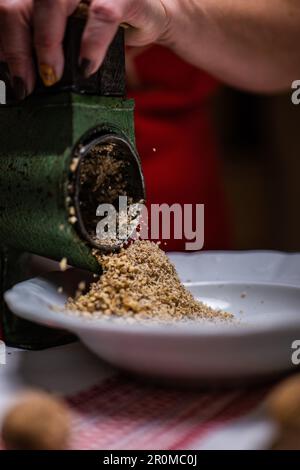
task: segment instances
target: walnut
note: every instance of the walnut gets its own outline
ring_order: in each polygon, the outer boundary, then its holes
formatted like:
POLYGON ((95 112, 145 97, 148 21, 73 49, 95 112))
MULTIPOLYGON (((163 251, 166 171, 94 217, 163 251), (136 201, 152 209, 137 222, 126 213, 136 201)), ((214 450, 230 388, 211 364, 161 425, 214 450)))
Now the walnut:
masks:
POLYGON ((71 425, 69 412, 65 404, 59 399, 53 397, 46 393, 33 391, 24 393, 16 404, 9 410, 4 419, 2 431, 2 439, 7 449, 12 450, 61 450, 66 449, 70 432, 71 425))
POLYGON ((277 386, 274 389, 270 394, 266 402, 266 407, 269 414, 281 427, 288 427, 300 429, 300 373, 285 380, 277 386))

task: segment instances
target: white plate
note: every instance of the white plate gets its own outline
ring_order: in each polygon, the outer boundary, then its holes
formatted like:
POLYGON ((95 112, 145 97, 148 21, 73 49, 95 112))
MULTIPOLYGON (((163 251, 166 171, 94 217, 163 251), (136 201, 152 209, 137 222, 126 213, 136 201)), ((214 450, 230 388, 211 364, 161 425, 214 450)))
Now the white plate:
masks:
POLYGON ((292 343, 300 338, 300 256, 269 252, 172 254, 171 257, 181 277, 196 297, 210 305, 234 313, 238 321, 234 324, 185 324, 172 327, 152 324, 144 325, 132 325, 101 320, 89 320, 53 310, 53 306, 62 308, 67 295, 57 293, 57 287, 62 285, 68 294, 72 293, 84 274, 77 270, 60 273, 52 273, 42 278, 37 278, 18 284, 4 295, 10 309, 23 318, 49 326, 66 329, 76 334, 87 347, 103 359, 116 366, 136 374, 168 379, 229 384, 238 381, 247 382, 255 380, 263 380, 292 369, 292 343))

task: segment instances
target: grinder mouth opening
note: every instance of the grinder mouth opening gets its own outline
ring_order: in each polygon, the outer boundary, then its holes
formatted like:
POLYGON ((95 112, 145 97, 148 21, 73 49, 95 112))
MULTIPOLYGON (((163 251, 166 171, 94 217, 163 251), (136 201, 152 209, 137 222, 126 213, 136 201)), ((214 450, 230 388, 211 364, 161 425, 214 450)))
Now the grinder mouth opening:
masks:
POLYGON ((97 226, 101 219, 96 213, 99 206, 108 204, 113 206, 118 217, 119 207, 119 196, 127 196, 127 206, 144 202, 145 196, 144 181, 139 158, 135 150, 125 137, 111 133, 92 138, 88 143, 80 145, 77 157, 78 161, 74 175, 74 204, 76 223, 75 225, 80 235, 93 247, 105 253, 118 251, 126 241, 115 238, 99 238, 97 231, 97 226))

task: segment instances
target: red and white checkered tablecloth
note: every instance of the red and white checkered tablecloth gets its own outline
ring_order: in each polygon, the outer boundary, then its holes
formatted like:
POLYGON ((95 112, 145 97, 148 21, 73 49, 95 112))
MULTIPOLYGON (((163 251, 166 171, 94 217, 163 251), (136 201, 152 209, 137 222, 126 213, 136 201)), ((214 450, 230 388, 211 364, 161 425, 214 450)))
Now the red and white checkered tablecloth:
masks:
POLYGON ((264 395, 264 390, 248 392, 214 392, 210 393, 169 389, 146 385, 116 375, 107 379, 102 383, 66 399, 73 409, 73 433, 71 447, 75 449, 120 449, 124 450, 147 449, 163 450, 196 449, 200 447, 203 439, 218 429, 222 428, 235 419, 251 411, 262 399, 264 395))
POLYGON ((2 416, 17 392, 25 387, 38 387, 64 397, 71 409, 73 422, 70 446, 72 449, 139 450, 188 450, 214 448, 242 449, 268 447, 273 432, 269 425, 257 410, 266 393, 266 388, 254 388, 250 390, 212 391, 187 390, 160 386, 123 376, 93 356, 78 343, 71 345, 39 352, 7 351, 7 365, 0 368, 0 407, 2 416))

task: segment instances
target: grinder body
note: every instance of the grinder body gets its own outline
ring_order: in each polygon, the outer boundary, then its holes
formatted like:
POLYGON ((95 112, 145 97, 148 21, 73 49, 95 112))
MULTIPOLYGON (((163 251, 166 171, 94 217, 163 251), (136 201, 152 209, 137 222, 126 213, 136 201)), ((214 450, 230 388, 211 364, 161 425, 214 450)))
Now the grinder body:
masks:
POLYGON ((91 253, 91 248, 69 221, 69 188, 71 177, 70 168, 80 142, 93 139, 102 133, 115 135, 127 140, 130 146, 134 148, 133 101, 114 98, 78 95, 74 93, 65 92, 55 95, 35 97, 27 101, 21 107, 15 106, 4 108, 0 107, 1 144, 0 151, 0 245, 10 246, 21 251, 28 251, 60 261, 65 256, 71 265, 96 272, 100 268, 91 253))
POLYGON ((75 25, 69 25, 65 47, 65 52, 68 59, 64 76, 60 84, 48 91, 39 83, 35 93, 21 104, 14 104, 0 107, 0 296, 0 316, 5 342, 9 345, 31 349, 39 349, 63 343, 71 339, 63 333, 51 331, 15 317, 8 309, 3 300, 3 293, 15 283, 26 277, 27 257, 26 253, 33 253, 56 260, 67 258, 69 264, 98 273, 99 266, 92 254, 92 247, 82 235, 76 224, 70 222, 70 188, 72 184, 72 162, 85 145, 90 145, 102 135, 111 135, 123 140, 136 158, 141 196, 143 192, 143 178, 135 148, 134 125, 134 101, 124 99, 124 45, 121 31, 111 49, 104 65, 86 84, 78 77, 73 56, 77 58, 83 26, 81 19, 75 19, 75 25))

